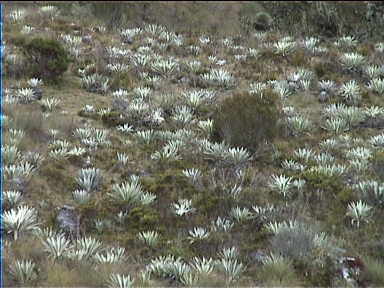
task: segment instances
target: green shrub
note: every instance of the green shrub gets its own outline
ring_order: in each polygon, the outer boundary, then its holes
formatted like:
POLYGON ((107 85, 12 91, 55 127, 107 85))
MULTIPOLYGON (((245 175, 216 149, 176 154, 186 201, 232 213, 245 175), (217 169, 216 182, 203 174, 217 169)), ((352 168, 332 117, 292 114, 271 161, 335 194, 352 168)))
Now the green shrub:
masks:
POLYGON ((370 286, 383 286, 384 284, 384 262, 370 257, 365 259, 364 264, 365 264, 365 268, 362 273, 360 277, 360 279, 370 286))
POLYGON ((263 31, 268 29, 271 25, 273 21, 272 17, 268 13, 264 12, 259 12, 255 15, 255 19, 253 25, 256 31, 257 30, 261 30, 263 31))
POLYGON ((271 250, 278 254, 290 259, 294 261, 303 261, 305 262, 309 260, 313 257, 315 250, 315 233, 310 229, 304 225, 300 225, 297 227, 284 229, 272 237, 271 242, 271 250))
POLYGON ((383 179, 384 175, 384 152, 376 152, 373 158, 373 169, 378 179, 383 179))
POLYGON ((279 99, 276 93, 271 90, 264 90, 263 96, 257 95, 252 95, 247 92, 238 93, 225 99, 214 114, 214 130, 213 137, 215 141, 224 141, 229 144, 236 147, 244 147, 254 152, 264 143, 273 139, 278 133, 279 127, 278 122, 280 115, 280 108, 278 104, 279 99))
POLYGON ((134 229, 138 231, 151 230, 157 229, 157 230, 161 227, 160 222, 160 214, 155 209, 148 207, 144 206, 140 206, 134 208, 130 210, 129 215, 127 219, 127 221, 129 224, 129 228, 134 229))
POLYGON ((294 268, 291 261, 283 258, 280 260, 263 265, 258 273, 260 281, 264 284, 262 286, 268 287, 272 287, 277 286, 281 287, 286 286, 284 287, 293 286, 299 286, 300 282, 298 277, 295 272, 294 268))
POLYGON ((17 44, 21 46, 22 51, 30 66, 29 68, 30 76, 39 78, 44 80, 44 81, 57 83, 63 74, 67 71, 70 60, 68 54, 60 42, 54 39, 34 38, 28 41, 24 39, 17 41, 17 44))

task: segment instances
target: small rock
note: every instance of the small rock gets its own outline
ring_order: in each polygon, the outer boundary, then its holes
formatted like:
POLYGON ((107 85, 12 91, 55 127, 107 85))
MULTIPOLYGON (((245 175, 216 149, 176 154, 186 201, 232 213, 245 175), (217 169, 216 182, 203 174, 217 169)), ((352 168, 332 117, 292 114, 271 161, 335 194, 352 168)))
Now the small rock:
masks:
POLYGON ((79 229, 79 218, 77 213, 76 212, 74 207, 68 205, 64 205, 60 210, 57 216, 56 220, 58 224, 60 229, 62 229, 67 232, 68 232, 72 235, 76 235, 79 229))
POLYGON ((82 42, 86 44, 91 44, 92 42, 92 36, 90 35, 86 35, 82 37, 82 42))
POLYGON ((251 253, 249 256, 251 260, 257 263, 263 263, 263 261, 267 258, 267 254, 260 250, 258 250, 256 251, 251 253))
POLYGON ((321 91, 319 95, 319 101, 323 103, 324 102, 326 102, 329 98, 329 94, 325 91, 321 91))
POLYGON ((122 40, 123 43, 131 45, 132 43, 133 45, 133 39, 130 37, 123 37, 122 40))

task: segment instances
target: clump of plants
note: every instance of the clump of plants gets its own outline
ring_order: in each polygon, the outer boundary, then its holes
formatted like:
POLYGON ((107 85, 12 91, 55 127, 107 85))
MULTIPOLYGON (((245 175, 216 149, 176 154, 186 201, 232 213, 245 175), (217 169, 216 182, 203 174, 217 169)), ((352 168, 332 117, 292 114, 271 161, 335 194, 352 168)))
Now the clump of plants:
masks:
POLYGON ((236 147, 243 147, 252 152, 256 152, 261 145, 267 141, 271 141, 279 133, 280 105, 278 95, 272 90, 268 89, 257 95, 252 95, 247 92, 239 92, 225 99, 215 112, 214 119, 214 140, 220 141, 224 141, 229 144, 236 147))
POLYGON ((69 56, 60 42, 54 39, 38 38, 34 38, 28 41, 24 38, 17 42, 17 43, 26 59, 29 64, 28 70, 32 77, 36 77, 51 82, 57 83, 67 70, 70 62, 69 56))

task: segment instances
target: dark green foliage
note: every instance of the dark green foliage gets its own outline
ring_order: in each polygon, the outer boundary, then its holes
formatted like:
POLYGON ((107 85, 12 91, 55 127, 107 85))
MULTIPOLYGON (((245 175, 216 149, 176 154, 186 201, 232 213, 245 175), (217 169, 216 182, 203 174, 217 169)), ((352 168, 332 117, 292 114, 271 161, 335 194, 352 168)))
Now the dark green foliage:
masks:
POLYGON ((68 164, 67 160, 57 160, 55 161, 50 161, 41 167, 40 174, 48 179, 48 183, 58 192, 63 193, 63 191, 71 191, 76 189, 77 185, 74 177, 69 176, 67 168, 68 164))
MULTIPOLYGON (((305 171, 300 178, 305 179, 307 188, 305 193, 303 193, 306 201, 311 209, 312 214, 316 219, 327 222, 326 229, 333 229, 340 225, 344 225, 345 215, 345 210, 349 202, 356 200, 356 193, 344 183, 340 176, 328 176, 324 174, 311 171, 305 171)), ((341 230, 337 230, 338 233, 341 230)))
POLYGON ((257 30, 261 30, 263 31, 268 29, 272 24, 273 20, 271 16, 268 13, 264 12, 259 12, 255 15, 255 19, 253 25, 256 31, 257 30))
POLYGON ((145 206, 137 206, 139 207, 132 208, 129 212, 129 214, 127 220, 130 229, 136 229, 137 231, 152 230, 158 230, 161 225, 160 224, 161 221, 159 212, 157 211, 153 208, 145 206))
POLYGON ((378 179, 384 179, 384 153, 382 152, 378 152, 374 154, 373 159, 373 169, 378 179))
POLYGON ((364 261, 365 266, 359 278, 359 282, 366 284, 368 286, 374 287, 375 286, 379 287, 384 285, 384 264, 382 259, 377 259, 369 257, 367 257, 364 261))
POLYGON ((119 73, 113 76, 113 77, 111 81, 110 87, 112 90, 125 89, 133 89, 131 88, 135 86, 134 80, 132 75, 129 71, 128 73, 119 73))
POLYGON ((57 83, 58 81, 67 70, 70 62, 68 54, 59 41, 53 39, 35 38, 28 41, 21 38, 15 41, 22 49, 22 51, 27 60, 29 71, 32 77, 36 77, 42 79, 47 82, 57 83))
POLYGON ((314 268, 309 271, 308 276, 310 282, 310 286, 317 287, 331 287, 333 283, 333 281, 337 272, 335 263, 331 257, 326 257, 324 261, 324 265, 322 265, 322 267, 315 266, 314 268))
POLYGON ((310 189, 316 190, 320 190, 329 192, 338 191, 341 189, 343 189, 344 185, 341 180, 338 176, 329 176, 325 174, 308 170, 310 171, 306 171, 302 174, 303 178, 310 189))
POLYGON ((254 152, 266 141, 270 141, 279 133, 278 122, 280 115, 279 98, 276 93, 271 90, 265 90, 262 97, 259 95, 251 95, 246 92, 238 93, 230 97, 226 98, 218 108, 214 115, 214 140, 219 141, 224 141, 232 146, 239 147, 244 147, 254 152))
POLYGON ((124 125, 126 123, 126 119, 120 117, 120 113, 111 111, 113 112, 111 112, 106 114, 101 117, 102 121, 107 127, 112 128, 110 127, 115 127, 120 125, 124 125))
POLYGON ((299 260, 303 261, 308 260, 313 257, 313 253, 315 248, 314 237, 315 239, 315 233, 307 227, 303 225, 299 225, 298 227, 284 229, 275 235, 271 240, 271 250, 275 253, 283 256, 288 258, 292 260, 299 260))

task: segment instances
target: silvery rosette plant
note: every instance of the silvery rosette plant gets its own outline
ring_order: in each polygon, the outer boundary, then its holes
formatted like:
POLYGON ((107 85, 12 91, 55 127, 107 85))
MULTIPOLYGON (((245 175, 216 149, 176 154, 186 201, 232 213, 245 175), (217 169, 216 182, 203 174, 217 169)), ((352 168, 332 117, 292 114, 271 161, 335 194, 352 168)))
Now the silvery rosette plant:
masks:
POLYGON ((140 232, 137 237, 139 241, 150 247, 155 247, 159 242, 159 238, 160 236, 158 232, 154 231, 142 231, 144 232, 140 232))
POLYGON ((199 109, 202 105, 212 102, 215 96, 214 92, 210 90, 200 89, 202 90, 192 90, 186 91, 182 93, 182 97, 186 104, 195 111, 199 109))
POLYGON ((37 169, 39 168, 44 160, 44 156, 42 155, 38 152, 29 151, 26 153, 24 153, 23 158, 22 156, 24 162, 28 162, 32 164, 32 166, 33 166, 37 169))
POLYGON ((361 71, 362 67, 366 64, 366 59, 364 56, 354 52, 350 53, 344 53, 339 59, 341 66, 345 69, 351 71, 361 71))
POLYGON ((323 101, 327 100, 329 97, 333 95, 336 89, 336 85, 334 81, 332 80, 322 80, 318 82, 320 96, 323 98, 323 101))
POLYGON ((383 149, 384 147, 384 134, 378 134, 380 135, 371 136, 368 141, 370 145, 374 146, 372 147, 378 149, 383 149))
POLYGON ((293 185, 293 181, 292 177, 287 177, 284 175, 272 175, 269 183, 269 187, 280 194, 285 198, 289 197, 292 191, 293 185))
POLYGON ((29 181, 36 169, 31 163, 23 161, 13 165, 8 165, 4 167, 3 166, 4 172, 4 181, 7 183, 11 184, 12 188, 13 189, 22 190, 26 187, 24 185, 29 181))
POLYGON ((348 105, 357 105, 361 100, 361 91, 359 86, 354 79, 350 81, 343 84, 342 85, 339 90, 338 93, 348 105))
POLYGON ((107 284, 109 288, 129 288, 134 287, 133 285, 135 281, 130 275, 126 275, 115 273, 111 273, 113 274, 110 274, 107 284))
POLYGON ((195 186, 198 190, 202 190, 203 189, 203 185, 202 181, 203 177, 201 170, 197 168, 192 168, 190 169, 184 169, 182 172, 184 176, 188 179, 191 184, 195 186))
POLYGON ((38 273, 38 269, 35 263, 31 260, 17 260, 10 264, 9 271, 10 276, 18 283, 21 284, 27 284, 37 279, 38 273))
POLYGON ((350 126, 349 126, 347 121, 341 118, 329 118, 331 119, 326 119, 322 126, 320 127, 327 131, 335 134, 339 134, 350 130, 350 126))
POLYGON ((16 95, 15 94, 18 103, 26 104, 31 102, 36 99, 35 98, 34 90, 31 88, 21 88, 17 90, 16 95))
POLYGON ((83 189, 88 192, 96 191, 99 187, 100 186, 102 181, 102 177, 100 169, 94 168, 84 168, 79 171, 78 176, 76 180, 79 186, 83 189))
POLYGON ((297 46, 295 42, 293 41, 292 37, 287 36, 279 40, 275 43, 273 45, 273 49, 275 54, 283 56, 290 54, 296 50, 297 46))
POLYGON ((158 36, 163 32, 167 31, 167 29, 163 26, 156 24, 146 24, 144 27, 144 32, 145 32, 152 35, 153 36, 158 36))
POLYGON ((186 214, 195 212, 195 208, 192 207, 192 200, 186 199, 179 199, 177 203, 172 203, 171 207, 174 213, 178 216, 182 216, 186 214))
POLYGON ((122 263, 126 261, 125 250, 125 248, 119 247, 112 247, 110 248, 104 249, 95 253, 93 256, 93 260, 97 263, 102 264, 108 263, 112 264, 117 263, 122 263))
POLYGON ((200 70, 201 72, 202 65, 201 61, 195 60, 189 60, 184 62, 182 67, 186 67, 184 68, 187 72, 198 73, 200 70))
POLYGON ((305 133, 308 133, 312 130, 313 126, 311 121, 305 117, 301 115, 297 115, 299 116, 288 117, 287 120, 288 127, 293 135, 295 136, 302 135, 305 133))
POLYGON ((361 181, 356 184, 353 185, 353 189, 357 190, 363 199, 369 204, 373 206, 378 206, 380 207, 384 205, 384 184, 373 180, 370 180, 366 181, 361 181))
POLYGON ((125 29, 120 32, 120 37, 122 42, 126 44, 131 44, 133 43, 133 39, 137 36, 139 35, 144 31, 140 28, 138 27, 131 29, 125 29))
POLYGON ((235 246, 230 248, 223 248, 219 253, 219 259, 215 261, 215 265, 218 270, 224 272, 226 279, 227 284, 231 283, 237 280, 246 269, 246 267, 243 263, 239 261, 238 257, 239 255, 238 251, 235 246))
POLYGON ((219 215, 216 219, 211 221, 211 231, 215 232, 220 231, 224 232, 228 232, 233 228, 234 224, 231 220, 223 218, 222 219, 219 215))
POLYGON ((204 137, 210 137, 212 135, 213 131, 213 120, 209 119, 207 120, 200 120, 197 124, 197 126, 202 133, 203 133, 204 137))
POLYGON ((303 48, 310 52, 312 54, 316 54, 322 52, 322 50, 318 45, 320 41, 318 38, 314 37, 308 37, 304 39, 301 44, 303 48))
POLYGON ((42 16, 45 17, 49 18, 52 21, 58 15, 59 11, 59 9, 55 6, 49 5, 45 5, 47 6, 40 7, 40 11, 39 11, 42 16))
POLYGON ((42 240, 42 243, 44 247, 44 251, 48 253, 48 257, 52 258, 55 261, 59 260, 63 260, 67 255, 67 254, 72 247, 70 241, 66 238, 64 234, 58 234, 54 235, 50 235, 42 240))
POLYGON ((172 58, 169 58, 165 59, 160 59, 153 62, 152 61, 151 67, 154 72, 158 73, 163 77, 165 78, 168 77, 179 68, 179 64, 177 60, 172 58))
POLYGON ((26 11, 23 9, 15 9, 10 12, 9 17, 12 23, 15 23, 22 22, 26 16, 26 11))
POLYGON ((46 98, 41 101, 42 107, 45 110, 43 111, 48 111, 52 112, 57 109, 57 108, 61 101, 60 99, 53 97, 49 98, 46 98))
POLYGON ((188 237, 189 241, 191 244, 197 241, 200 241, 208 238, 210 234, 210 233, 206 228, 200 227, 195 227, 191 230, 188 231, 189 235, 188 237))
POLYGON ((121 49, 117 47, 111 46, 109 46, 105 48, 105 52, 107 60, 111 60, 113 61, 127 59, 132 56, 130 50, 125 49, 121 49))
POLYGON ((89 202, 91 198, 91 196, 89 192, 85 190, 78 190, 80 189, 73 191, 72 194, 74 200, 77 204, 81 205, 85 204, 89 202))
POLYGON ((283 160, 281 165, 283 169, 294 171, 304 171, 306 167, 305 165, 299 163, 294 160, 290 159, 289 160, 285 159, 287 160, 283 160))
POLYGON ((258 95, 259 97, 263 97, 263 91, 267 89, 268 87, 266 83, 259 82, 255 82, 250 84, 250 88, 249 93, 252 95, 258 95))
POLYGON ((119 74, 125 73, 129 71, 130 70, 130 66, 124 63, 110 63, 106 65, 106 70, 112 73, 119 74))
POLYGON ((4 145, 1 149, 2 157, 3 161, 3 165, 7 165, 16 164, 21 158, 21 154, 17 147, 18 146, 10 145, 4 145))
POLYGON ((155 201, 156 196, 151 193, 144 191, 140 182, 139 183, 140 178, 136 176, 130 176, 130 182, 124 182, 120 184, 114 184, 112 188, 112 192, 108 193, 109 197, 116 201, 126 203, 132 206, 143 204, 141 205, 148 205, 155 201))
POLYGON ((289 221, 275 222, 277 221, 267 223, 265 226, 267 230, 268 231, 274 234, 277 234, 281 232, 286 229, 293 229, 299 226, 300 224, 295 220, 287 220, 289 221))
POLYGON ((6 190, 8 191, 3 191, 3 209, 5 210, 12 209, 18 206, 22 203, 23 199, 21 192, 13 190, 6 190))
POLYGON ((204 257, 201 258, 197 257, 193 257, 192 262, 191 260, 190 266, 200 275, 207 275, 211 274, 214 270, 214 261, 212 258, 208 258, 208 259, 204 257))
POLYGON ((3 212, 2 216, 2 220, 3 228, 5 232, 14 234, 12 239, 17 240, 21 234, 28 232, 32 232, 38 228, 39 224, 37 218, 37 211, 33 208, 32 208, 25 205, 14 208, 7 211, 3 212))
POLYGON ((352 202, 348 205, 347 210, 346 216, 350 217, 351 219, 351 223, 352 225, 356 225, 357 228, 359 228, 361 224, 369 222, 372 215, 372 207, 364 202, 360 200, 356 202, 352 202))
POLYGON ((297 160, 302 161, 303 161, 306 163, 310 162, 310 161, 314 160, 315 154, 315 153, 312 149, 308 148, 299 148, 294 151, 294 156, 297 160))
POLYGON ((157 137, 157 134, 155 130, 151 129, 147 130, 138 131, 132 134, 135 140, 139 143, 143 144, 148 145, 155 141, 157 137))
POLYGON ((371 79, 380 78, 384 73, 383 69, 380 66, 376 65, 368 65, 364 67, 363 71, 368 78, 371 79))
POLYGON ((352 48, 356 46, 357 46, 358 42, 356 38, 354 36, 350 36, 346 35, 348 36, 343 36, 338 39, 334 42, 334 45, 341 48, 352 48))
POLYGON ((101 93, 103 94, 107 92, 109 88, 109 79, 103 75, 99 74, 96 73, 91 75, 82 77, 81 79, 81 83, 82 87, 86 89, 88 92, 97 93, 101 93))
POLYGON ((329 177, 336 176, 340 177, 341 176, 347 171, 347 167, 345 165, 339 164, 325 164, 327 165, 322 165, 312 166, 309 170, 310 172, 317 173, 325 175, 329 177))
POLYGON ((10 146, 18 146, 23 138, 25 134, 25 133, 23 130, 19 129, 12 129, 12 128, 8 130, 8 141, 10 146))
POLYGON ((292 93, 292 90, 290 86, 289 85, 288 81, 284 80, 278 81, 277 80, 268 84, 270 84, 270 85, 273 89, 279 95, 281 100, 283 101, 287 99, 292 93))
POLYGON ((30 88, 38 88, 42 86, 43 84, 42 80, 37 78, 32 78, 28 80, 27 83, 30 88))
POLYGON ((376 78, 375 78, 371 80, 370 81, 367 86, 367 88, 373 91, 379 95, 382 96, 384 95, 384 79, 376 78))
POLYGON ((240 222, 238 223, 244 222, 253 218, 253 215, 247 207, 240 208, 238 205, 230 210, 230 215, 235 222, 240 222))
POLYGON ((157 151, 151 155, 151 159, 158 161, 171 161, 180 160, 182 156, 178 155, 180 150, 183 145, 182 141, 178 140, 171 140, 159 151, 157 151))
POLYGON ((82 261, 88 261, 93 259, 97 253, 101 252, 103 250, 102 243, 98 240, 92 237, 83 237, 79 239, 76 239, 75 244, 71 247, 75 249, 71 249, 67 252, 66 257, 73 260, 82 261))
POLYGON ((134 53, 130 58, 132 63, 136 68, 143 69, 147 68, 150 64, 153 58, 151 55, 146 54, 134 53))
POLYGON ((213 69, 208 73, 204 73, 206 74, 201 75, 201 79, 206 83, 209 85, 218 86, 227 89, 229 89, 233 87, 235 83, 235 78, 230 73, 225 70, 221 69, 213 69))
POLYGON ((105 129, 101 129, 90 127, 87 127, 83 128, 76 128, 73 133, 73 136, 79 139, 82 144, 92 149, 95 149, 100 146, 107 146, 111 143, 108 139, 108 131, 105 129))

